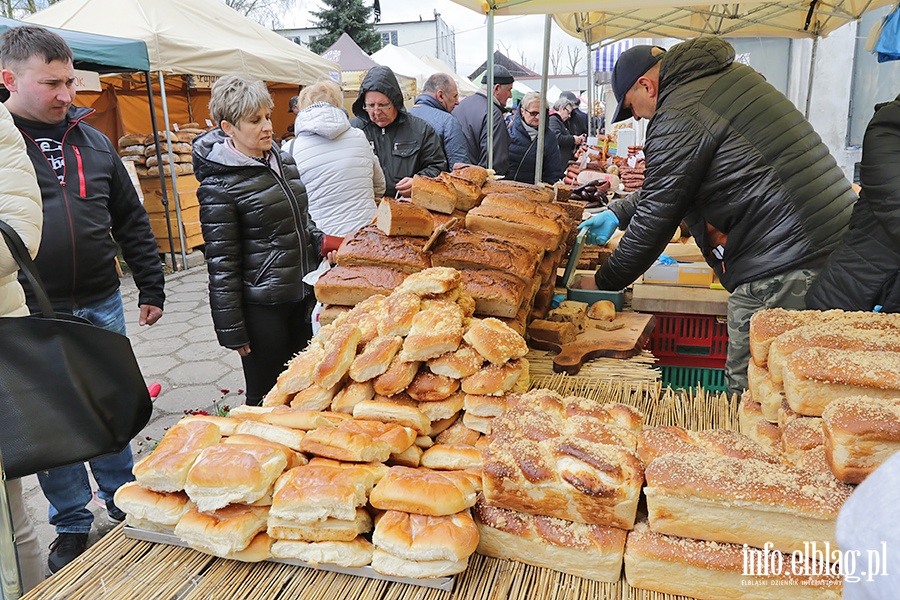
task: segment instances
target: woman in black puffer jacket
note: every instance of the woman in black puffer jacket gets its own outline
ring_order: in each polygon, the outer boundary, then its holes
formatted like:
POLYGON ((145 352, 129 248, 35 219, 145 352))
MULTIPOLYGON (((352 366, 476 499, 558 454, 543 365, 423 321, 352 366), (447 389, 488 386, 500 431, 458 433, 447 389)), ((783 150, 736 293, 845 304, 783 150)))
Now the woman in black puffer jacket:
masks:
POLYGON ((319 265, 323 234, 309 217, 306 192, 293 159, 273 144, 271 113, 274 103, 262 82, 231 75, 217 80, 211 91, 210 114, 220 127, 193 140, 194 174, 201 183, 197 193, 209 275, 210 305, 219 344, 240 353, 245 376, 247 404, 259 404, 291 356, 304 348, 311 337, 310 313, 314 304, 313 290, 300 279, 319 265))
POLYGON ((860 171, 861 193, 852 213, 849 229, 808 293, 806 299, 808 308, 823 309, 836 308, 857 311, 871 311, 878 305, 883 312, 900 312, 900 95, 894 101, 877 106, 875 114, 869 124, 864 138, 860 171))
MULTIPOLYGON (((531 184, 535 183, 535 175, 537 152, 537 141, 540 112, 540 95, 532 92, 524 96, 510 126, 509 167, 507 178, 517 181, 531 184)), ((563 172, 560 166, 560 154, 558 140, 548 126, 545 130, 542 173, 541 182, 554 183, 561 179, 563 172)))

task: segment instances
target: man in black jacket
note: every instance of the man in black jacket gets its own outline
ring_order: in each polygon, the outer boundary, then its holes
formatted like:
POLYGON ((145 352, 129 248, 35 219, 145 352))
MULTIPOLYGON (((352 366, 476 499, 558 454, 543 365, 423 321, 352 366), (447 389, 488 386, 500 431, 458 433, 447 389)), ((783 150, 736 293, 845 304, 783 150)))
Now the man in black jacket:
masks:
POLYGON ((878 105, 865 133, 860 170, 861 191, 859 200, 854 207, 849 228, 840 246, 832 253, 827 264, 810 290, 806 300, 810 308, 827 309, 833 308, 855 311, 875 311, 900 313, 900 95, 894 101, 878 105))
POLYGON ((487 108, 490 101, 493 113, 492 169, 499 175, 506 175, 510 167, 509 160, 510 136, 504 116, 504 108, 511 97, 514 79, 508 70, 501 65, 495 65, 493 72, 493 90, 489 92, 487 88, 487 72, 482 79, 483 88, 478 92, 462 100, 452 115, 461 122, 469 156, 473 163, 484 167, 488 167, 488 149, 487 108))
POLYGON ((408 113, 404 106, 401 88, 392 70, 384 65, 369 70, 361 85, 358 97, 351 108, 355 116, 351 121, 351 125, 362 130, 371 144, 384 172, 386 183, 386 196, 410 196, 412 187, 412 177, 417 174, 435 178, 440 172, 449 170, 440 139, 434 129, 422 119, 408 113))
MULTIPOLYGON (((6 105, 20 130, 36 173, 43 200, 44 231, 36 265, 56 310, 78 315, 103 328, 125 335, 125 318, 115 265, 118 243, 139 288, 140 325, 152 325, 161 317, 164 298, 164 279, 156 243, 147 217, 129 176, 109 139, 83 121, 93 110, 71 105, 75 95, 73 53, 62 38, 40 27, 24 26, 7 30, 2 37, 3 84, 11 93, 6 105)), ((91 499, 91 487, 83 463, 38 473, 40 484, 49 502, 49 519, 59 535, 51 546, 49 565, 52 574, 84 551, 94 515, 85 507, 91 499)), ((113 496, 120 485, 134 479, 132 450, 128 445, 122 452, 89 461, 111 520, 122 521, 125 514, 114 505, 113 496)), ((29 305, 34 309, 33 297, 29 294, 29 305)))
POLYGON ((630 117, 650 119, 645 143, 646 169, 642 191, 610 205, 610 210, 596 215, 579 227, 591 230, 594 241, 605 242, 617 227, 626 230, 621 243, 595 277, 599 289, 623 289, 654 263, 683 219, 687 223, 706 260, 731 294, 728 306, 729 349, 726 370, 729 392, 738 393, 747 386, 746 369, 749 358, 749 317, 763 308, 802 309, 809 285, 846 230, 855 196, 844 174, 801 112, 752 68, 734 62, 734 48, 719 37, 701 37, 675 46, 667 52, 654 46, 637 46, 620 55, 612 74, 612 86, 619 104, 613 123, 630 117))

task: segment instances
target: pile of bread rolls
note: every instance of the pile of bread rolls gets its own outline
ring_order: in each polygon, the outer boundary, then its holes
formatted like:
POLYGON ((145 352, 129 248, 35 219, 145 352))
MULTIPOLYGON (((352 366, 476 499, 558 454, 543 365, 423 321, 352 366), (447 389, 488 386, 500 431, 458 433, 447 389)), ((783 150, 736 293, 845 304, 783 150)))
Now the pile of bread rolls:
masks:
POLYGON ((742 428, 747 434, 780 451, 787 462, 799 466, 817 466, 844 483, 857 484, 900 448, 900 329, 900 318, 896 315, 864 312, 824 311, 792 311, 772 309, 755 313, 750 324, 751 359, 748 369, 749 390, 742 403, 742 428))
MULTIPOLYGON (((129 160, 134 162, 138 176, 142 178, 151 178, 159 176, 159 169, 156 142, 153 134, 127 134, 118 140, 119 153, 123 160, 129 160)), ((206 131, 196 123, 188 123, 177 131, 170 132, 176 175, 193 174, 192 157, 192 141, 198 135, 206 131)), ((168 145, 165 131, 158 133, 163 161, 163 171, 166 176, 172 175, 168 160, 168 145)))
POLYGON ((487 170, 477 166, 457 165, 453 173, 443 173, 437 178, 414 176, 411 199, 382 199, 374 223, 345 239, 337 253, 337 267, 322 275, 315 287, 317 299, 326 306, 320 317, 320 323, 328 324, 340 314, 372 295, 387 295, 409 275, 435 265, 462 269, 463 289, 476 300, 476 315, 483 317, 497 317, 522 334, 530 317, 545 315, 550 306, 558 267, 565 258, 567 246, 574 239, 584 206, 561 200, 568 195, 555 188, 492 180, 487 170))

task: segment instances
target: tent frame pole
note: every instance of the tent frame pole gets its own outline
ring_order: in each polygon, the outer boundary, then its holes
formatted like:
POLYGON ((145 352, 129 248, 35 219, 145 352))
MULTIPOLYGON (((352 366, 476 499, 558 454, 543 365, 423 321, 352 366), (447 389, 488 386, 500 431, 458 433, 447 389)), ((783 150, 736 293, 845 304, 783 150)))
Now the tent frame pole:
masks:
POLYGON ((487 140, 488 144, 487 151, 487 169, 493 170, 494 120, 493 104, 495 103, 494 94, 494 9, 492 5, 488 13, 488 37, 487 42, 488 56, 486 64, 487 71, 486 86, 487 106, 486 110, 487 124, 487 140))
POLYGON ((586 40, 587 64, 587 88, 586 92, 587 96, 587 110, 588 122, 586 135, 589 139, 595 132, 592 131, 593 127, 593 64, 591 50, 591 43, 586 40))
MULTIPOLYGON (((161 69, 159 72, 162 104, 164 116, 165 130, 173 193, 175 204, 181 255, 182 261, 182 269, 187 269, 187 264, 183 220, 177 186, 177 178, 171 134, 171 129, 168 111, 165 87, 164 73, 161 69)), ((163 165, 161 161, 159 164, 161 174, 163 170, 163 165)), ((177 270, 174 265, 173 269, 177 270)))
POLYGON ((808 79, 807 91, 805 107, 805 118, 808 120, 810 116, 811 106, 811 98, 813 89, 814 75, 816 66, 816 62, 819 36, 816 36, 813 40, 812 52, 811 55, 808 79))
POLYGON ((545 18, 543 43, 543 66, 541 80, 540 105, 540 119, 538 125, 538 129, 535 166, 534 181, 534 185, 540 185, 543 179, 544 147, 548 117, 547 110, 547 96, 551 31, 552 15, 548 14, 544 16, 545 18))
POLYGON ((177 261, 174 248, 173 236, 169 208, 168 192, 167 192, 165 176, 162 168, 163 162, 160 148, 158 131, 159 131, 152 90, 151 71, 143 71, 146 81, 151 121, 156 152, 163 207, 164 207, 167 232, 168 239, 172 262, 172 269, 177 271, 177 261))

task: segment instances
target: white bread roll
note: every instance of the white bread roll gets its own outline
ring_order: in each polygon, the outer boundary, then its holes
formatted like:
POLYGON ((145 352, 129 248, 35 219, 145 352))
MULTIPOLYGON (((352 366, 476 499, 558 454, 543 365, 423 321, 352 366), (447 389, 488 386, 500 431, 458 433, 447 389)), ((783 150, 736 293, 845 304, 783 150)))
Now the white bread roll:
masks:
POLYGON ((473 510, 479 533, 478 554, 520 562, 598 581, 614 582, 620 579, 626 534, 626 530, 598 525, 591 525, 505 509, 488 505, 481 495, 473 510))
MULTIPOLYGON (((745 575, 745 547, 738 544, 725 544, 671 536, 654 532, 642 521, 628 535, 624 557, 626 579, 631 587, 667 594, 682 595, 703 600, 776 600, 789 598, 793 600, 840 600, 842 584, 840 576, 830 575, 791 576, 791 556, 770 551, 769 560, 774 561, 780 560, 784 567, 781 575, 745 575)), ((810 565, 810 572, 826 569, 824 565, 810 565)), ((798 571, 807 565, 798 564, 798 571)))
POLYGON ((477 488, 472 478, 461 472, 454 471, 442 472, 397 466, 391 468, 387 475, 375 487, 370 494, 369 501, 374 508, 385 510, 396 510, 424 515, 439 516, 461 512, 474 505, 477 488))
POLYGON ((301 451, 301 443, 304 436, 304 431, 267 423, 252 421, 241 421, 234 431, 235 434, 246 434, 255 436, 278 443, 297 451, 301 451))
POLYGON ((132 470, 138 483, 143 487, 158 492, 177 492, 183 490, 188 473, 203 449, 218 443, 221 438, 220 430, 217 425, 206 421, 195 421, 183 423, 179 422, 170 429, 149 456, 135 465, 132 470))
POLYGON ((427 449, 422 456, 420 462, 422 467, 438 470, 453 470, 480 469, 484 465, 480 450, 470 446, 438 444, 427 449))
POLYGON ((393 359, 402 347, 403 339, 399 336, 380 336, 367 343, 363 351, 355 357, 349 369, 349 376, 356 382, 365 382, 378 376, 387 371, 393 359))
POLYGON ((403 348, 398 356, 400 360, 406 362, 427 360, 458 349, 463 335, 463 312, 457 304, 450 302, 432 303, 430 307, 419 312, 413 317, 411 329, 404 341, 403 348))
POLYGON ((430 371, 436 374, 445 376, 456 379, 461 379, 473 374, 481 368, 486 359, 467 343, 463 342, 457 350, 449 352, 428 360, 427 364, 430 371))
POLYGON ((355 419, 362 420, 380 421, 384 423, 392 423, 412 429, 421 435, 428 435, 430 428, 431 420, 422 413, 413 402, 393 401, 387 398, 380 400, 377 395, 375 400, 361 402, 354 406, 353 415, 355 419))
POLYGON ((291 429, 308 431, 325 426, 335 426, 351 418, 349 415, 335 412, 302 410, 292 409, 286 406, 282 406, 260 415, 258 420, 274 425, 291 429))
POLYGON ((210 512, 234 503, 252 503, 266 495, 277 478, 282 474, 289 462, 289 457, 282 451, 269 445, 229 444, 220 444, 203 450, 190 470, 185 483, 185 491, 201 512, 210 512))
POLYGON ((753 395, 749 390, 745 390, 741 398, 739 409, 739 426, 742 433, 759 444, 766 452, 774 456, 780 456, 782 447, 781 440, 782 427, 768 421, 763 414, 761 404, 755 401, 753 395))
POLYGON ((334 332, 329 338, 325 345, 325 355, 313 371, 313 379, 315 383, 324 389, 329 389, 337 385, 348 371, 356 355, 357 347, 362 338, 362 331, 355 325, 348 324, 337 327, 334 332))
POLYGON ((286 405, 296 393, 313 385, 315 368, 322 360, 325 354, 324 347, 317 344, 311 344, 304 351, 297 354, 289 361, 287 369, 280 374, 273 389, 269 391, 263 401, 264 407, 286 405))
POLYGON ((114 501, 117 507, 136 518, 142 520, 149 521, 165 526, 174 527, 182 517, 195 506, 185 493, 181 492, 169 493, 162 493, 143 488, 133 481, 121 486, 114 495, 114 501))
POLYGON ((407 362, 402 359, 401 355, 396 355, 393 360, 387 371, 373 380, 373 389, 377 395, 392 396, 405 390, 415 377, 421 364, 420 362, 407 362))
POLYGON ((789 466, 708 454, 670 454, 654 460, 647 468, 645 492, 651 528, 658 533, 760 547, 768 543, 781 552, 803 551, 814 541, 821 546, 825 541, 835 548, 835 521, 840 508, 852 492, 852 488, 837 482, 834 478, 789 466))
POLYGON ((371 531, 372 525, 372 520, 365 508, 358 508, 356 512, 356 518, 352 520, 335 519, 331 517, 308 523, 269 514, 267 533, 274 539, 317 542, 328 541, 352 541, 359 535, 371 531))
POLYGON ((479 321, 469 328, 462 338, 470 344, 482 356, 495 365, 501 365, 512 359, 521 358, 527 354, 528 348, 524 338, 500 320, 493 318, 487 318, 479 321))
POLYGON ((391 454, 400 453, 412 445, 417 436, 415 430, 394 424, 355 419, 341 423, 336 427, 325 427, 314 430, 306 435, 301 444, 304 452, 340 461, 359 462, 385 462, 391 454))
POLYGON ((235 418, 204 414, 194 414, 183 417, 179 422, 184 423, 188 423, 198 421, 208 422, 216 425, 223 436, 229 436, 234 434, 236 428, 242 421, 235 418))
POLYGON ((317 542, 311 542, 280 540, 275 541, 272 546, 272 555, 277 558, 299 560, 313 565, 324 564, 333 564, 345 567, 361 567, 370 564, 372 559, 373 545, 363 537, 358 537, 350 542, 337 541, 317 542))
POLYGON ((271 447, 283 452, 287 460, 286 470, 300 465, 307 464, 308 460, 305 455, 286 446, 277 442, 249 434, 239 433, 224 438, 220 443, 225 444, 259 445, 271 447))
POLYGON ((415 443, 402 453, 392 454, 387 462, 392 466, 403 466, 412 468, 416 468, 420 466, 421 458, 423 454, 423 449, 418 444, 418 439, 424 439, 430 442, 431 438, 424 436, 419 436, 416 443, 415 443))
POLYGON ((493 364, 484 367, 462 380, 461 385, 463 391, 467 394, 500 396, 511 390, 527 370, 527 360, 523 358, 518 358, 501 365, 493 364))
POLYGON ((478 531, 474 521, 468 511, 444 516, 428 516, 390 510, 378 515, 372 540, 376 548, 402 559, 414 561, 455 561, 467 559, 475 550, 478 544, 478 531))
POLYGON ((331 403, 331 410, 338 414, 352 415, 354 407, 359 403, 373 399, 375 395, 374 385, 372 381, 361 382, 350 381, 335 395, 331 403))
POLYGON ((246 549, 257 534, 265 530, 269 507, 253 507, 237 504, 233 504, 210 513, 203 513, 195 508, 183 516, 175 528, 176 535, 193 548, 217 556, 224 556, 246 549))
POLYGON ((431 421, 431 425, 429 429, 429 435, 437 435, 453 424, 457 415, 463 408, 465 395, 459 392, 451 395, 443 400, 419 402, 418 405, 419 410, 431 421))
POLYGON ((411 328, 413 317, 419 312, 421 305, 421 298, 417 295, 412 293, 395 291, 385 300, 383 305, 384 313, 377 326, 378 334, 382 336, 407 336, 411 328))
POLYGON ((329 518, 354 521, 358 518, 357 508, 365 505, 367 496, 375 483, 375 476, 373 470, 363 467, 354 468, 323 464, 309 464, 289 470, 276 483, 272 503, 271 514, 286 522, 308 525, 329 518))

